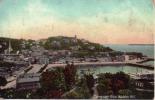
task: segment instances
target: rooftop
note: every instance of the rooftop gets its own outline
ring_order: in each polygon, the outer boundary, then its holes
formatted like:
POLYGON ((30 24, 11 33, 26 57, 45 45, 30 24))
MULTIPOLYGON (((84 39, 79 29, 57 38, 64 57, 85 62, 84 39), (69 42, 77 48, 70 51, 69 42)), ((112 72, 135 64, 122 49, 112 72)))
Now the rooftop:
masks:
POLYGON ((32 82, 38 82, 40 79, 40 74, 38 73, 26 73, 28 74, 23 74, 18 77, 17 79, 17 83, 21 83, 32 82))

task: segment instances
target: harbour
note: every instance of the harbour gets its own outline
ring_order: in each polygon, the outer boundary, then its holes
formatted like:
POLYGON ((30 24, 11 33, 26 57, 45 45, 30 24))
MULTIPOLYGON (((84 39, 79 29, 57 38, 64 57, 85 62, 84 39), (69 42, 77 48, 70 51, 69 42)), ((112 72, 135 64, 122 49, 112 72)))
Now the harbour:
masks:
MULTIPOLYGON (((129 76, 137 82, 135 85, 139 87, 135 89, 142 91, 141 88, 143 81, 138 81, 145 77, 147 78, 143 80, 148 81, 149 77, 145 76, 153 75, 154 73, 154 58, 150 55, 150 51, 146 50, 145 52, 131 52, 129 48, 128 50, 130 51, 124 51, 124 49, 120 50, 120 51, 114 48, 112 49, 116 51, 106 52, 99 52, 94 55, 91 56, 85 55, 85 57, 76 57, 78 56, 73 57, 74 53, 76 54, 77 52, 76 50, 70 51, 69 50, 49 51, 44 49, 40 47, 35 46, 32 48, 33 52, 31 52, 31 57, 27 57, 28 53, 24 56, 25 51, 23 54, 2 54, 0 55, 3 59, 3 61, 11 64, 15 64, 13 68, 12 66, 10 72, 10 76, 4 69, 5 62, 1 68, 1 69, 4 74, 6 78, 8 83, 0 88, 3 89, 3 90, 13 88, 11 89, 15 89, 19 91, 25 89, 25 87, 28 89, 37 88, 35 89, 40 88, 40 77, 44 74, 56 69, 66 69, 69 63, 69 65, 73 65, 76 70, 76 74, 79 78, 84 76, 81 76, 85 74, 92 75, 96 80, 98 77, 98 75, 103 74, 110 73, 114 75, 115 74, 122 72, 129 76), (41 56, 45 53, 44 52, 48 53, 47 52, 51 55, 47 55, 41 56), (25 83, 26 84, 30 85, 30 87, 25 86, 25 83), (149 51, 149 55, 147 55, 148 53, 149 51), (55 58, 53 57, 58 56, 55 58)), ((152 51, 151 51, 153 56, 154 52, 152 51)), ((131 46, 133 45, 129 45, 127 46, 131 46)), ((142 45, 140 48, 141 49, 142 45)))

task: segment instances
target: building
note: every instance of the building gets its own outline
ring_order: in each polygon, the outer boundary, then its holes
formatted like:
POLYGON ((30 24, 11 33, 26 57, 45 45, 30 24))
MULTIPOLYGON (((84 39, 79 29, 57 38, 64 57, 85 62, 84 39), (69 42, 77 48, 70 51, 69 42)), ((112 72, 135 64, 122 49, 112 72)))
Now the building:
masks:
POLYGON ((90 42, 84 39, 81 39, 82 43, 85 43, 83 44, 90 42))
POLYGON ((70 40, 68 39, 63 39, 64 43, 69 44, 70 42, 70 40))
POLYGON ((41 87, 40 82, 40 74, 38 73, 26 73, 28 74, 23 74, 17 77, 16 85, 16 89, 19 90, 34 90, 34 91, 41 87))
POLYGON ((33 46, 31 47, 32 53, 31 51, 31 56, 34 57, 42 56, 45 51, 46 50, 42 47, 37 46, 33 46))
POLYGON ((82 48, 80 47, 82 46, 76 45, 78 46, 74 46, 70 47, 71 50, 76 51, 82 48))
POLYGON ((142 59, 143 55, 142 53, 134 52, 126 52, 125 55, 125 60, 127 61, 131 60, 135 60, 142 59))
POLYGON ((125 60, 125 56, 116 56, 116 61, 119 62, 124 62, 125 60))
POLYGON ((0 67, 0 75, 1 77, 5 77, 5 78, 9 77, 11 72, 9 71, 7 71, 9 70, 3 67, 0 67))
POLYGON ((53 41, 51 44, 51 46, 57 48, 61 47, 61 43, 58 41, 53 41))
POLYGON ((45 56, 43 56, 39 58, 39 62, 37 63, 42 64, 49 64, 49 58, 45 56))
POLYGON ((140 88, 141 89, 152 90, 153 92, 154 84, 154 74, 144 74, 140 75, 138 79, 135 79, 135 84, 137 89, 140 88))
POLYGON ((77 43, 78 42, 77 35, 75 35, 72 40, 73 43, 77 43))
POLYGON ((94 50, 96 48, 93 46, 89 46, 90 51, 91 50, 94 50))
POLYGON ((32 46, 31 50, 32 50, 31 54, 31 58, 30 56, 29 59, 30 57, 29 62, 33 63, 44 64, 48 64, 49 62, 48 51, 43 48, 44 47, 36 46, 32 46))
POLYGON ((48 52, 50 56, 64 56, 72 54, 71 53, 71 51, 69 50, 59 50, 53 51, 49 50, 48 52))

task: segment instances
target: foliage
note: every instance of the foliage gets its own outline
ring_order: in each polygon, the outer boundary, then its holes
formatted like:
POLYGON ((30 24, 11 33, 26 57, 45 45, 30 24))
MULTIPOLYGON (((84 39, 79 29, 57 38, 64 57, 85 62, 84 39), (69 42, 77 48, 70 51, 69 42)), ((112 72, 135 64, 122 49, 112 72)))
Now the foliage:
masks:
POLYGON ((113 57, 118 56, 120 56, 124 54, 123 52, 117 51, 113 51, 115 52, 110 52, 109 55, 113 57))
POLYGON ((15 98, 15 90, 11 88, 7 89, 0 90, 0 96, 4 98, 10 99, 15 98))
POLYGON ((133 92, 131 90, 127 89, 121 89, 123 90, 119 90, 119 95, 127 96, 131 94, 133 92))
POLYGON ((61 68, 55 68, 55 69, 48 71, 42 73, 41 81, 41 85, 43 93, 43 94, 45 97, 46 98, 60 98, 61 96, 64 92, 65 91, 66 91, 65 81, 63 73, 63 69, 61 68))
POLYGON ((62 98, 67 99, 88 99, 92 96, 91 95, 87 86, 85 85, 87 84, 82 83, 84 84, 80 87, 77 87, 72 90, 71 90, 63 95, 62 98))
POLYGON ((27 42, 25 44, 25 48, 23 49, 30 49, 31 44, 35 41, 34 40, 30 40, 18 39, 4 38, 0 37, 0 46, 1 44, 3 48, 0 50, 0 54, 1 53, 5 52, 3 51, 7 49, 9 45, 9 40, 11 43, 11 44, 13 51, 11 52, 15 52, 14 53, 19 50, 19 51, 23 48, 22 43, 25 42, 27 42))
POLYGON ((94 81, 92 76, 90 75, 85 76, 87 75, 83 76, 85 77, 81 77, 81 79, 78 79, 76 86, 72 89, 66 93, 64 94, 62 98, 69 99, 87 99, 91 97, 92 95, 91 90, 94 85, 94 81), (89 81, 90 83, 91 84, 88 83, 89 81))
POLYGON ((87 99, 91 97, 91 94, 87 85, 86 79, 84 78, 82 78, 79 83, 76 90, 79 95, 79 98, 82 99, 87 99))
POLYGON ((154 100, 154 92, 141 91, 137 91, 136 94, 136 98, 139 99, 144 99, 149 100, 147 99, 151 100, 154 100))
POLYGON ((130 76, 126 74, 123 72, 117 72, 114 76, 113 78, 119 80, 123 81, 125 86, 125 88, 129 88, 130 84, 129 80, 130 82, 130 76))
POLYGON ((86 74, 84 75, 86 82, 87 86, 91 94, 92 96, 93 94, 93 90, 92 89, 94 86, 95 81, 93 75, 91 74, 86 74))
POLYGON ((65 92, 61 90, 61 89, 59 90, 48 90, 50 91, 46 92, 45 97, 50 99, 51 98, 57 99, 61 98, 61 95, 65 92))
POLYGON ((62 95, 62 98, 65 99, 79 99, 80 97, 81 96, 77 93, 76 89, 73 89, 68 92, 62 95))
MULTIPOLYGON (((111 86, 112 84, 110 79, 105 79, 107 78, 103 79, 100 78, 99 82, 97 83, 99 83, 97 87, 97 89, 99 93, 99 95, 107 95, 109 93, 107 92, 111 90, 111 86)), ((112 93, 113 93, 113 92, 112 91, 112 93)))
POLYGON ((7 88, 9 89, 4 89, 0 91, 2 97, 8 99, 30 99, 31 97, 30 96, 32 93, 32 91, 23 90, 21 91, 22 90, 18 91, 16 89, 12 88, 7 88))
POLYGON ((9 67, 15 66, 15 63, 8 62, 0 61, 0 67, 6 67, 11 68, 9 67))
POLYGON ((129 75, 128 75, 123 72, 119 72, 115 74, 106 73, 104 74, 99 74, 98 77, 98 84, 99 84, 97 88, 100 95, 108 95, 109 93, 112 94, 117 95, 119 94, 119 90, 126 89, 128 89, 130 85, 130 79, 129 75), (110 91, 112 92, 109 92, 110 91))
MULTIPOLYGON (((112 49, 108 47, 104 47, 104 46, 97 43, 92 43, 88 41, 87 42, 83 42, 81 39, 77 39, 77 42, 74 41, 75 38, 73 37, 66 37, 62 36, 59 36, 55 37, 50 37, 46 39, 43 39, 39 40, 38 46, 39 45, 43 47, 48 50, 50 49, 57 50, 71 50, 71 47, 74 47, 79 46, 80 47, 79 50, 85 51, 98 52, 102 52, 113 51, 112 49), (93 47, 93 49, 89 48, 92 47, 93 47)), ((1 44, 3 48, 1 48, 0 53, 3 53, 8 47, 9 41, 11 41, 12 49, 13 47, 13 52, 15 52, 19 50, 19 51, 23 49, 29 49, 32 47, 30 46, 36 45, 38 41, 32 40, 28 39, 30 40, 19 39, 3 38, 1 36, 0 41, 0 46, 1 44)))
POLYGON ((1 77, 0 75, 0 86, 5 86, 7 83, 7 81, 5 77, 1 77))
POLYGON ((74 65, 75 64, 67 64, 67 65, 64 70, 64 72, 65 82, 68 90, 72 88, 75 84, 76 80, 75 82, 76 78, 76 69, 74 65))

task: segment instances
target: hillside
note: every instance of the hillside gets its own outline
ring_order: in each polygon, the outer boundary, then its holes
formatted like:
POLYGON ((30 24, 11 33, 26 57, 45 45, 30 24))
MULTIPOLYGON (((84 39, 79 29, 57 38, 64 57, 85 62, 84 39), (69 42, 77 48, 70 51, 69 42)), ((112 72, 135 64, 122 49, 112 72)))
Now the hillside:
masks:
POLYGON ((11 46, 13 50, 12 52, 15 52, 19 50, 20 51, 22 49, 28 49, 32 46, 31 45, 35 43, 35 41, 33 40, 28 40, 20 39, 16 39, 8 38, 0 37, 0 53, 5 52, 3 51, 7 49, 9 45, 9 40, 11 42, 11 46))
POLYGON ((75 37, 67 37, 61 36, 57 36, 55 37, 50 37, 46 39, 41 39, 37 41, 31 40, 17 39, 1 38, 0 39, 1 50, 0 52, 4 52, 5 49, 8 48, 9 40, 11 41, 11 45, 13 49, 14 52, 18 51, 16 50, 26 49, 30 49, 30 47, 34 45, 38 45, 43 46, 45 49, 50 50, 48 49, 57 50, 73 50, 77 51, 75 50, 88 51, 92 51, 99 52, 97 51, 103 52, 112 51, 112 49, 108 47, 104 47, 103 45, 97 43, 93 43, 83 39, 78 39, 75 37))

